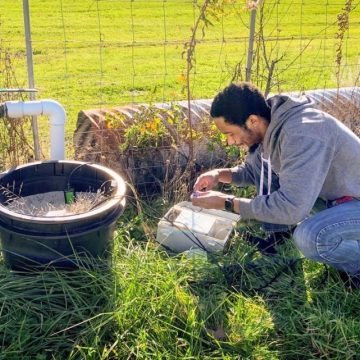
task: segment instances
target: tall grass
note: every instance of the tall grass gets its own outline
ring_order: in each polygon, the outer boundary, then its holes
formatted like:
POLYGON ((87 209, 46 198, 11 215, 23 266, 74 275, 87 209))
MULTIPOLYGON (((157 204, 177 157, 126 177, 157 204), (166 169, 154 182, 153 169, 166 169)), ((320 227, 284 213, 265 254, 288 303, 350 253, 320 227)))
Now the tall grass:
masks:
POLYGON ((141 221, 131 214, 132 221, 123 220, 118 226, 112 262, 96 262, 97 266, 67 272, 55 270, 38 272, 17 273, 0 266, 0 359, 243 359, 355 359, 360 352, 360 316, 359 290, 348 290, 339 279, 336 272, 309 261, 298 261, 294 267, 284 267, 285 259, 299 256, 291 243, 281 246, 277 256, 263 256, 246 244, 240 233, 236 235, 227 254, 208 258, 204 256, 168 255, 151 240, 152 234, 144 232, 141 221), (229 283, 219 266, 236 263, 241 264, 241 271, 229 283), (279 276, 270 283, 275 274, 279 276))

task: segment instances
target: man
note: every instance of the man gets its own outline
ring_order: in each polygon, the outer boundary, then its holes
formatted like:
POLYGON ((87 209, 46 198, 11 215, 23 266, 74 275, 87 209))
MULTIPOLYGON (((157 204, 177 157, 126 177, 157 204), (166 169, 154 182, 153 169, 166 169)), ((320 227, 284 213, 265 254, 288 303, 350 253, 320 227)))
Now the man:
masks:
POLYGON ((266 100, 256 87, 248 83, 241 83, 228 86, 214 98, 211 108, 211 115, 217 127, 227 138, 228 145, 245 146, 250 150, 244 164, 233 168, 212 170, 199 176, 194 187, 195 195, 191 197, 194 205, 206 208, 225 209, 240 214, 243 219, 254 219, 263 223, 264 230, 271 234, 263 243, 277 238, 277 234, 286 232, 292 227, 296 226, 293 236, 296 245, 305 257, 330 265, 358 280, 360 272, 360 139, 343 124, 328 114, 314 108, 313 102, 305 97, 297 98, 281 95, 274 96, 266 100), (211 190, 219 183, 232 183, 238 186, 256 185, 257 195, 254 199, 239 198, 211 190), (310 212, 318 198, 325 200, 328 208, 310 217, 310 212))

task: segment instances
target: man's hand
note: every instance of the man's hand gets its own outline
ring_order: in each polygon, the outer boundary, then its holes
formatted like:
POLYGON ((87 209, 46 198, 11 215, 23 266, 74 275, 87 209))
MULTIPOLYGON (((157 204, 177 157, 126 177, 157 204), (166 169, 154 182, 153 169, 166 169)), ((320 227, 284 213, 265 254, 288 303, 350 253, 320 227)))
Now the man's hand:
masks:
POLYGON ((198 177, 195 183, 194 187, 194 191, 200 191, 204 190, 207 191, 213 189, 219 182, 219 170, 213 170, 206 172, 198 177))
POLYGON ((204 192, 197 192, 196 195, 192 195, 191 198, 192 204, 195 206, 202 207, 200 208, 215 209, 224 210, 224 206, 226 198, 228 198, 228 195, 220 192, 214 191, 206 191, 204 192))

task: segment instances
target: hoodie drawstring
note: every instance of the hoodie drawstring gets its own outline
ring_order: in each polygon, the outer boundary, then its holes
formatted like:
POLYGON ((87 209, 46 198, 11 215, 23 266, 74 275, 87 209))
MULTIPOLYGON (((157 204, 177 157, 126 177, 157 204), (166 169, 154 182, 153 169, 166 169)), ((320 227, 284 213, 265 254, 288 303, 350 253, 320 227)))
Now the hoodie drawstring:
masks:
POLYGON ((262 196, 264 192, 263 190, 264 184, 264 163, 268 164, 267 165, 267 195, 270 195, 271 191, 272 175, 272 169, 270 155, 268 159, 263 158, 263 154, 261 154, 261 167, 260 182, 259 195, 262 196))

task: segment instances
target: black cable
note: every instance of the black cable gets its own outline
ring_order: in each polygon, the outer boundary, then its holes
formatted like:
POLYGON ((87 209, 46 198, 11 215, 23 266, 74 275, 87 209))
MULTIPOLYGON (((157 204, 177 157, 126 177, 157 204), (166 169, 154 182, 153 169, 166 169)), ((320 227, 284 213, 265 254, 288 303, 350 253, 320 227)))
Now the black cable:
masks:
MULTIPOLYGON (((251 272, 256 275, 257 279, 263 280, 262 286, 245 289, 249 291, 260 292, 267 288, 277 280, 281 275, 285 274, 285 270, 293 268, 298 262, 305 260, 305 258, 301 257, 294 258, 284 258, 280 261, 286 263, 276 272, 274 276, 267 280, 264 280, 264 276, 260 271, 260 267, 254 262, 250 262, 243 264, 236 263, 223 266, 222 271, 226 282, 229 287, 235 289, 239 286, 239 280, 242 280, 244 273, 251 272)), ((272 262, 273 265, 279 263, 275 258, 272 262)), ((271 262, 267 265, 271 266, 271 262)))
POLYGON ((70 187, 70 182, 71 178, 75 171, 76 171, 82 167, 88 165, 92 165, 97 163, 94 162, 87 162, 80 164, 73 169, 68 176, 67 180, 67 184, 68 190, 72 189, 70 187))
MULTIPOLYGON (((86 162, 77 166, 72 170, 68 176, 67 181, 67 190, 64 191, 64 193, 68 192, 72 192, 73 197, 75 197, 75 190, 71 188, 70 183, 71 185, 71 178, 75 172, 76 171, 83 167, 83 166, 97 164, 94 162, 86 162)), ((107 192, 104 192, 104 196, 109 196, 106 198, 95 204, 88 210, 86 211, 90 211, 92 210, 103 203, 111 199, 111 196, 108 195, 107 192)), ((106 183, 111 182, 114 180, 112 179, 108 179, 103 182, 97 190, 99 191, 106 183)), ((109 190, 112 192, 113 188, 109 190)), ((67 198, 65 194, 65 199, 67 198)))

